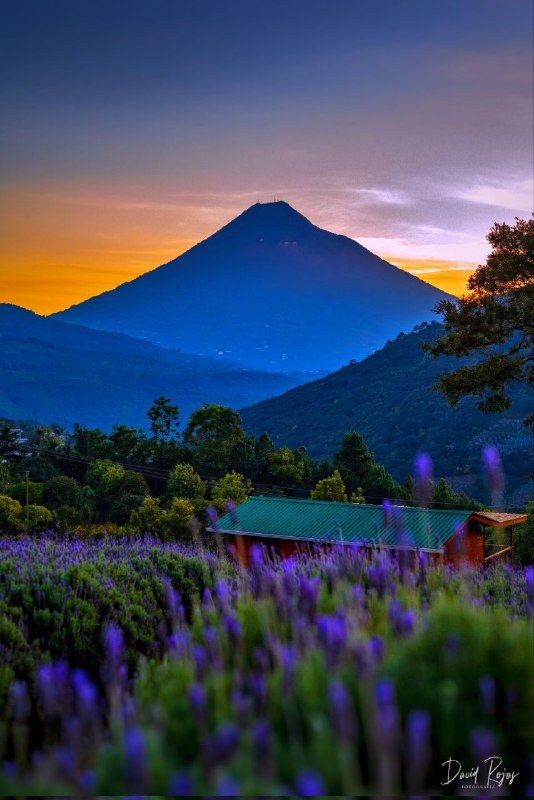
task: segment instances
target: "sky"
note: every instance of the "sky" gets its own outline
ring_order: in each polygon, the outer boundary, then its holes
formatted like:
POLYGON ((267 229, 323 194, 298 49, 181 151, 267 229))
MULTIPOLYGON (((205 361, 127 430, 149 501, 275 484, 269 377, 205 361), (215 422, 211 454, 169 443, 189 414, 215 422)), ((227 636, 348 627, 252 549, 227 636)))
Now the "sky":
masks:
POLYGON ((317 225, 351 237, 393 263, 450 292, 460 294, 470 273, 488 254, 486 235, 495 221, 511 223, 532 213, 533 143, 532 6, 529 0, 314 0, 75 0, 3 0, 0 33, 0 299, 47 314, 119 285, 179 255, 257 201, 286 200, 317 225))

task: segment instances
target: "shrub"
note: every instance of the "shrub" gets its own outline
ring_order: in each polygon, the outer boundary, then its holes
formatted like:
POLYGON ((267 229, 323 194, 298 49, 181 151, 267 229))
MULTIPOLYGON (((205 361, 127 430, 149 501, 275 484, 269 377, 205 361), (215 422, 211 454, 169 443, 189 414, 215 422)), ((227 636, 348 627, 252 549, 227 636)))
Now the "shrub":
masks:
POLYGON ((169 499, 175 497, 188 499, 193 501, 204 497, 206 490, 206 484, 196 472, 190 464, 179 463, 172 470, 167 481, 166 494, 169 499))
POLYGON ((226 502, 230 500, 238 505, 245 501, 252 491, 251 481, 235 471, 233 471, 220 478, 214 485, 212 491, 212 500, 215 507, 220 511, 224 510, 226 502))
POLYGON ((16 500, 5 495, 0 495, 0 532, 9 534, 13 534, 22 530, 21 516, 22 508, 21 504, 16 500))
POLYGON ((344 483, 337 468, 332 475, 317 482, 315 489, 312 490, 310 494, 311 499, 318 500, 330 501, 347 502, 347 495, 344 483))

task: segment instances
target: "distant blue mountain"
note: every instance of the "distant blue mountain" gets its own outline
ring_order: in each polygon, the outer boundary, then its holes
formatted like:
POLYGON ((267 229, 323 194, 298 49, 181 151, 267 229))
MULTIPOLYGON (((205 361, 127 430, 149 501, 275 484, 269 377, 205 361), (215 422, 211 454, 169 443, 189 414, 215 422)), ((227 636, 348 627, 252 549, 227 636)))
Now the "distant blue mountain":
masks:
POLYGON ((125 284, 57 314, 56 318, 98 329, 125 333, 160 345, 215 358, 230 358, 252 367, 274 371, 333 370, 353 359, 362 359, 402 330, 409 330, 422 321, 433 319, 432 309, 445 293, 384 261, 353 240, 316 227, 285 202, 255 204, 216 233, 172 261, 125 284))
POLYGON ((0 417, 15 419, 31 419, 44 423, 55 422, 70 428, 75 421, 109 430, 113 424, 125 424, 141 428, 149 425, 145 413, 156 397, 165 394, 179 404, 183 422, 193 410, 208 402, 236 407, 278 394, 306 380, 311 376, 278 374, 248 370, 230 362, 210 359, 160 347, 122 334, 103 332, 43 317, 13 305, 0 304, 0 417))

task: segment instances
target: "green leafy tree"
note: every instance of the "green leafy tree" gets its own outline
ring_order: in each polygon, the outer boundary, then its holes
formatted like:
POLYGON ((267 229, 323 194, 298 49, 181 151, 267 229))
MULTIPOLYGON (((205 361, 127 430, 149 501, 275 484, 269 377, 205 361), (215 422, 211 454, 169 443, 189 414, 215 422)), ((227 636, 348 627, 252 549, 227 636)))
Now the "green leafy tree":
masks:
POLYGON ((513 550, 514 561, 524 566, 534 564, 534 501, 530 501, 527 508, 528 518, 526 522, 516 527, 514 534, 514 552, 513 550))
POLYGON ((303 471, 302 476, 302 483, 311 484, 317 480, 317 464, 309 455, 305 447, 300 447, 294 450, 295 462, 297 464, 302 464, 303 471))
POLYGON ((237 506, 245 501, 252 491, 251 481, 240 474, 233 471, 220 478, 214 485, 212 491, 212 502, 219 511, 223 511, 228 500, 233 501, 237 506))
POLYGON ((80 508, 82 499, 82 491, 77 481, 73 478, 61 475, 54 477, 49 480, 44 484, 43 495, 43 499, 46 507, 53 510, 63 506, 69 506, 73 508, 80 508))
POLYGON ((66 505, 62 505, 54 509, 53 513, 54 517, 54 529, 62 533, 72 532, 84 524, 87 520, 81 508, 66 505))
POLYGON ((109 456, 111 460, 118 461, 124 464, 140 466, 145 464, 150 454, 150 448, 148 440, 143 431, 123 425, 114 425, 109 436, 109 456))
POLYGON ((192 523, 194 515, 194 507, 190 500, 175 497, 172 501, 169 509, 162 513, 161 534, 164 539, 171 540, 176 539, 185 543, 189 543, 193 541, 192 523))
POLYGON ((239 414, 231 409, 221 405, 210 405, 206 404, 192 413, 185 430, 183 439, 185 444, 191 448, 193 466, 200 474, 210 477, 220 477, 226 473, 231 462, 232 454, 237 443, 242 440, 244 435, 239 414))
POLYGON ((160 499, 148 496, 144 498, 142 502, 132 513, 130 517, 130 525, 138 535, 142 535, 146 533, 160 534, 162 530, 162 518, 163 512, 160 506, 160 499))
POLYGON ((402 494, 402 488, 386 470, 383 466, 374 463, 372 467, 368 472, 363 481, 363 491, 370 502, 375 503, 379 502, 384 498, 399 498, 402 494))
POLYGON ((311 492, 310 497, 315 500, 335 501, 342 502, 347 502, 347 494, 344 482, 337 468, 330 477, 324 478, 318 481, 315 487, 311 492))
POLYGON ((28 492, 28 502, 31 504, 38 504, 42 502, 43 498, 43 484, 36 482, 23 480, 12 484, 9 493, 12 498, 18 500, 22 505, 26 505, 26 492, 28 492))
MULTIPOLYGON (((524 220, 517 218, 514 226, 495 223, 487 237, 492 249, 484 265, 480 265, 468 280, 469 292, 457 300, 444 300, 437 305, 436 311, 443 314, 445 335, 432 344, 423 346, 433 357, 444 355, 459 357, 478 356, 478 360, 441 375, 436 387, 454 407, 464 395, 482 396, 477 405, 485 412, 498 412, 510 406, 509 388, 516 382, 534 382, 534 219, 524 220)), ((534 422, 534 414, 524 420, 531 426, 534 422)))
POLYGON ((57 465, 64 467, 68 462, 62 462, 57 458, 48 457, 43 455, 37 455, 33 454, 24 456, 12 466, 13 477, 18 476, 23 476, 27 471, 31 480, 40 483, 44 483, 52 477, 61 474, 60 470, 57 465))
POLYGON ((268 454, 267 458, 268 472, 268 478, 274 482, 278 483, 281 487, 292 486, 302 481, 304 474, 304 462, 296 458, 295 453, 285 446, 276 451, 268 454))
POLYGON ((0 495, 4 495, 8 494, 8 490, 12 484, 12 479, 9 471, 7 466, 0 461, 0 495))
POLYGON ((206 490, 206 484, 190 464, 179 463, 173 468, 169 476, 167 483, 166 493, 168 498, 179 497, 191 500, 195 500, 204 497, 206 490))
POLYGON ((0 532, 8 534, 15 534, 23 530, 22 517, 22 506, 18 501, 10 497, 4 495, 0 495, 0 532))
POLYGON ((353 491, 359 486, 364 486, 366 478, 375 464, 373 455, 365 443, 362 436, 356 432, 348 432, 343 438, 341 448, 334 456, 334 466, 339 472, 348 487, 349 491, 353 491))
MULTIPOLYGON (((29 505, 27 510, 28 514, 28 532, 33 533, 39 533, 47 531, 53 528, 54 522, 54 518, 52 512, 44 506, 35 504, 29 505)), ((22 512, 22 517, 25 521, 25 509, 22 512)), ((24 528, 26 525, 24 521, 24 528)))
POLYGON ((39 426, 33 430, 28 438, 30 445, 54 452, 58 452, 64 448, 66 436, 64 431, 56 426, 39 426))
POLYGON ((243 436, 234 444, 229 461, 229 468, 247 475, 254 475, 257 465, 256 448, 256 440, 251 436, 243 436))
POLYGON ((177 405, 173 404, 170 399, 160 395, 155 401, 147 413, 147 415, 151 423, 150 429, 155 440, 158 446, 166 444, 178 435, 179 419, 179 409, 177 405))
POLYGON ((365 498, 363 494, 363 490, 361 487, 357 487, 356 491, 352 493, 350 498, 350 502, 354 504, 365 504, 365 498))
POLYGON ((255 444, 255 466, 253 474, 254 479, 258 482, 262 482, 268 479, 268 456, 276 450, 275 446, 272 440, 267 433, 262 433, 257 440, 255 444))
POLYGON ((0 459, 8 463, 15 461, 20 457, 20 448, 17 442, 18 437, 11 424, 6 423, 0 426, 0 459))
POLYGON ((89 429, 82 426, 77 422, 74 426, 74 448, 76 452, 85 457, 94 458, 105 459, 109 457, 109 441, 107 436, 99 429, 89 429))
POLYGON ((86 483, 94 492, 96 507, 96 521, 104 521, 111 519, 123 525, 129 518, 133 509, 142 502, 143 498, 149 494, 147 483, 141 474, 130 471, 126 471, 123 467, 108 460, 98 460, 89 467, 86 477, 86 483))

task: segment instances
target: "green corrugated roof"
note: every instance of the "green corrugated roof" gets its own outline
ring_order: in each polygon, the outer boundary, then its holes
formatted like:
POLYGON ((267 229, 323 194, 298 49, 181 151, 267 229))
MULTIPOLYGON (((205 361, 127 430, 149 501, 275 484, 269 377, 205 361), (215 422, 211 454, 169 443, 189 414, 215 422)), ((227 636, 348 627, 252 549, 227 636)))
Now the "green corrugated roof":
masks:
POLYGON ((253 496, 236 508, 237 524, 230 514, 226 514, 219 520, 218 529, 223 532, 305 541, 340 542, 396 546, 403 545, 419 548, 439 551, 459 527, 463 525, 472 514, 468 511, 440 510, 393 506, 390 522, 384 526, 384 514, 382 506, 311 500, 253 496))

